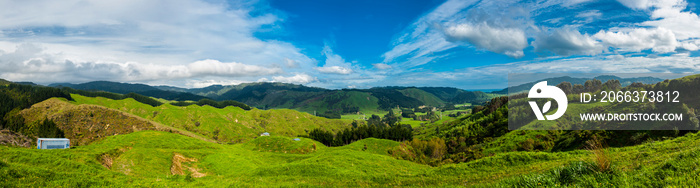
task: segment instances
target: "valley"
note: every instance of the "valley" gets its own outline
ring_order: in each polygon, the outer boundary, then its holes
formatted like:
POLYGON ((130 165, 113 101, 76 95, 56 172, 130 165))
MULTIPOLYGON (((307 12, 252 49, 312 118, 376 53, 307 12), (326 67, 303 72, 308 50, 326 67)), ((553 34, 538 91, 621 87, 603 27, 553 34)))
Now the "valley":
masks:
MULTIPOLYGON (((517 185, 526 187, 553 186, 618 187, 697 186, 700 182, 700 162, 700 133, 694 131, 618 131, 508 130, 508 97, 494 96, 482 105, 471 103, 452 104, 451 108, 440 107, 423 113, 421 108, 403 107, 341 115, 342 119, 330 119, 290 109, 270 109, 246 108, 238 104, 227 106, 211 103, 197 103, 174 105, 177 101, 162 99, 148 99, 135 95, 127 95, 133 98, 103 93, 80 92, 94 97, 38 86, 19 86, 8 83, 2 91, 7 100, 24 100, 15 93, 54 93, 47 95, 32 95, 26 108, 7 111, 2 125, 15 125, 16 119, 24 121, 17 128, 9 127, 10 131, 33 138, 47 134, 60 134, 71 140, 71 150, 37 150, 11 144, 0 146, 0 177, 5 180, 0 186, 124 186, 147 187, 192 186, 218 187, 314 186, 373 187, 377 186, 506 187, 517 185), (360 128, 369 126, 386 134, 398 127, 410 127, 413 139, 379 139, 365 136, 360 128), (316 139, 314 131, 327 131, 333 140, 333 148, 316 139), (41 126, 55 127, 59 133, 46 133, 39 130, 41 126), (272 136, 261 136, 265 131, 272 136)), ((700 83, 698 77, 692 76, 645 86, 655 88, 700 83)), ((351 91, 351 97, 336 91, 335 99, 364 100, 374 95, 351 91)), ((597 108, 630 108, 613 104, 597 103, 597 108)), ((422 92, 415 89, 403 90, 408 98, 422 92)), ((693 107, 697 99, 688 96, 683 100, 693 107)), ((437 96, 416 101, 441 101, 437 96)), ((591 110, 573 105, 572 110, 591 110)), ((567 121, 560 121, 558 125, 566 125, 567 121)))

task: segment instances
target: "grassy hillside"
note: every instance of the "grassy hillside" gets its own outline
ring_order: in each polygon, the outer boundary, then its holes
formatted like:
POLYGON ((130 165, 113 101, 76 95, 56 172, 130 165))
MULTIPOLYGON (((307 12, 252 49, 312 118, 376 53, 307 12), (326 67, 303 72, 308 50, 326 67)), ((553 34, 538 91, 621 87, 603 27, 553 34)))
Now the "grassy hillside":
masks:
MULTIPOLYGON (((617 187, 621 186, 630 187, 698 186, 700 170, 700 135, 692 134, 672 140, 643 144, 638 146, 605 150, 613 164, 611 170, 602 172, 593 169, 595 156, 591 151, 579 151, 552 153, 542 152, 510 152, 483 158, 472 162, 432 167, 392 158, 380 151, 399 143, 384 140, 366 139, 343 147, 327 148, 318 143, 315 151, 302 154, 271 152, 278 142, 293 142, 291 138, 277 137, 262 137, 252 141, 258 149, 249 144, 221 145, 166 132, 142 131, 124 135, 113 136, 86 146, 81 146, 66 150, 41 150, 0 146, 0 180, 0 186, 34 186, 47 187, 108 186, 112 187, 211 186, 220 187, 235 186, 435 186, 511 187, 517 185, 527 187, 552 186, 617 187), (271 148, 265 148, 268 142, 271 148)), ((314 141, 302 140, 307 144, 314 141)))
POLYGON ((374 112, 379 108, 377 98, 368 93, 348 90, 350 91, 338 90, 340 91, 329 92, 317 97, 305 101, 293 107, 301 111, 310 112, 317 111, 317 113, 322 113, 328 111, 336 111, 344 114, 353 112, 374 112))
POLYGON ((38 103, 27 109, 21 111, 20 114, 25 118, 25 124, 30 124, 46 119, 52 120, 65 133, 65 137, 71 139, 71 145, 85 145, 105 137, 120 134, 126 134, 141 130, 158 130, 174 132, 200 139, 209 141, 213 140, 180 129, 174 128, 136 116, 116 110, 100 106, 85 104, 77 105, 69 103, 66 99, 60 98, 52 98, 45 101, 38 103))
POLYGON ((310 114, 286 109, 264 110, 254 109, 247 111, 237 107, 228 107, 220 109, 209 106, 202 106, 192 105, 184 107, 180 107, 167 104, 155 107, 141 103, 129 98, 122 100, 113 100, 99 97, 95 98, 82 96, 73 94, 75 104, 89 104, 102 106, 135 115, 139 117, 173 127, 197 133, 221 142, 243 142, 257 137, 264 132, 268 132, 274 135, 292 136, 303 135, 308 131, 318 128, 335 131, 350 125, 350 120, 333 120, 314 116, 310 114))
POLYGON ((2 79, 0 79, 0 86, 3 86, 11 84, 12 82, 2 79))
POLYGON ((421 101, 424 105, 436 107, 440 107, 443 106, 445 102, 443 101, 439 98, 432 94, 422 90, 415 88, 406 88, 408 89, 399 90, 399 93, 400 92, 406 96, 417 99, 417 100, 421 101))

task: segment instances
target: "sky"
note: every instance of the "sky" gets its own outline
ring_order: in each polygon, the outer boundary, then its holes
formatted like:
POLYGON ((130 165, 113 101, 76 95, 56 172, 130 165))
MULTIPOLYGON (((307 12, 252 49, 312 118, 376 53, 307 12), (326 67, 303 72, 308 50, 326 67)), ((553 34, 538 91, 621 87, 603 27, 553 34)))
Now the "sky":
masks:
POLYGON ((61 83, 81 83, 100 80, 193 88, 254 82, 280 82, 335 89, 386 86, 414 86, 453 87, 470 90, 503 88, 507 86, 509 73, 700 73, 700 2, 680 0, 540 0, 518 1, 492 0, 485 1, 465 0, 362 0, 346 1, 270 0, 248 1, 196 0, 74 0, 56 1, 46 0, 26 1, 0 0, 0 78, 13 81, 27 81, 40 84, 61 83))

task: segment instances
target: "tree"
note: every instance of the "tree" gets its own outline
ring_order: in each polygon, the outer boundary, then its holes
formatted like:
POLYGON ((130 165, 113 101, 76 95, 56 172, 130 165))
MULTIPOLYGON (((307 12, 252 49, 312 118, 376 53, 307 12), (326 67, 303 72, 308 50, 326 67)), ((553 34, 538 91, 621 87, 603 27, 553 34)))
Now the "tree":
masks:
POLYGON ((602 83, 600 80, 594 79, 592 80, 588 80, 584 83, 584 87, 586 92, 595 92, 601 89, 602 87, 602 83))
POLYGON ((402 109, 401 117, 402 116, 404 118, 411 118, 411 119, 416 117, 416 116, 414 112, 414 111, 409 108, 410 109, 402 109))
POLYGON ((573 87, 571 83, 569 82, 563 82, 559 84, 556 87, 560 88, 566 94, 572 94, 573 90, 573 87))
POLYGON ((45 119, 39 123, 39 128, 36 135, 39 137, 50 138, 60 138, 64 137, 64 132, 58 128, 56 124, 53 121, 48 119, 45 119))
POLYGON ((619 81, 620 80, 609 80, 605 82, 602 87, 604 89, 602 90, 611 91, 617 91, 621 89, 621 85, 619 81))
POLYGON ((401 121, 401 117, 396 115, 393 111, 394 110, 390 110, 389 113, 386 114, 382 120, 383 123, 389 126, 395 125, 396 124, 401 121))
POLYGON ((382 122, 382 118, 381 120, 380 116, 374 114, 367 120, 367 124, 370 126, 382 127, 385 125, 382 122))

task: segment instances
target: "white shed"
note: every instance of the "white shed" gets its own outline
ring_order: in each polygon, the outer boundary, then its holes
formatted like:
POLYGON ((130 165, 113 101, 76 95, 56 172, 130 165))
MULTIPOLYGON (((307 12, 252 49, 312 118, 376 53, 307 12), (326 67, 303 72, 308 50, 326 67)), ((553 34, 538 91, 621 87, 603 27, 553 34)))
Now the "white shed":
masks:
POLYGON ((65 138, 38 138, 37 143, 37 149, 66 149, 70 148, 70 143, 69 139, 65 138))

